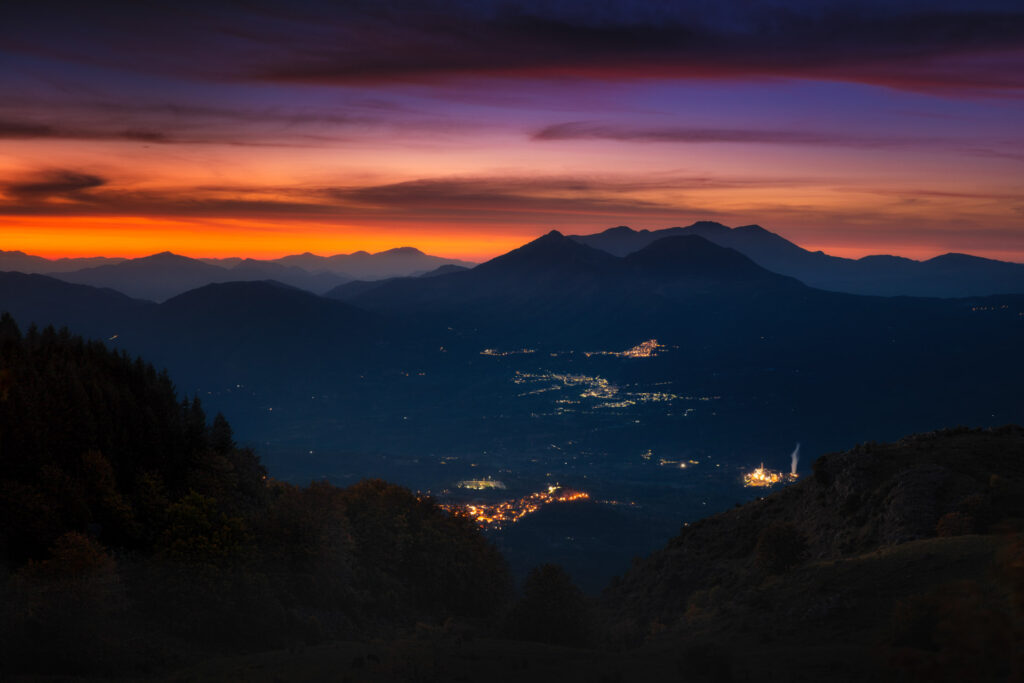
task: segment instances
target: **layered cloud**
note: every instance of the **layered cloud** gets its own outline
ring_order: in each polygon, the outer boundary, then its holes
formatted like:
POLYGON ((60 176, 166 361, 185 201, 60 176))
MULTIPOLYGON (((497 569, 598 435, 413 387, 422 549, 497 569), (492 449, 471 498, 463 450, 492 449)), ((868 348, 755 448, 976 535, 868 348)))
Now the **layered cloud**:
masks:
POLYGON ((1017 89, 1024 87, 1023 9, 1015 0, 953 0, 939 4, 917 0, 822 2, 783 0, 765 3, 727 2, 668 3, 651 0, 601 3, 572 0, 558 2, 479 0, 394 0, 390 2, 302 3, 265 0, 250 3, 180 2, 172 5, 132 3, 95 7, 76 3, 39 1, 9 10, 0 37, 9 52, 198 78, 328 84, 430 82, 459 76, 631 78, 757 78, 781 76, 871 83, 906 89, 944 90, 1017 89))
POLYGON ((0 247, 31 250, 44 225, 56 250, 102 229, 116 248, 130 224, 134 240, 163 220, 156 251, 177 248, 174 229, 201 247, 222 235, 275 234, 264 250, 303 251, 340 234, 352 248, 401 246, 411 234, 449 240, 433 251, 481 259, 553 227, 582 233, 621 223, 654 228, 714 217, 728 223, 764 223, 811 245, 848 244, 870 252, 895 234, 909 250, 972 249, 972 240, 982 235, 988 252, 1024 253, 1020 173, 1024 152, 1024 10, 1018 0, 896 0, 748 2, 409 0, 284 3, 280 0, 95 3, 39 1, 3 4, 0 15, 0 247), (454 251, 472 235, 479 251, 454 251))
POLYGON ((930 224, 948 231, 967 221, 988 220, 991 234, 1013 235, 1012 230, 999 224, 1011 220, 1014 194, 986 189, 951 191, 879 184, 849 188, 812 178, 782 177, 771 180, 753 176, 700 176, 673 174, 651 177, 623 174, 544 176, 470 176, 425 178, 388 184, 259 186, 255 185, 197 186, 140 189, 91 172, 50 169, 0 183, 0 216, 139 216, 199 220, 237 219, 374 226, 378 231, 392 225, 469 226, 482 234, 514 226, 527 235, 543 226, 602 226, 623 222, 655 227, 684 223, 694 218, 718 218, 739 223, 783 221, 791 225, 859 226, 877 236, 881 232, 925 235, 930 224), (917 218, 911 226, 905 219, 916 211, 917 218), (904 222, 910 227, 894 228, 904 222))
POLYGON ((192 95, 182 101, 170 100, 143 102, 132 96, 123 97, 60 98, 52 96, 36 100, 8 98, 0 102, 0 140, 86 140, 159 144, 215 144, 239 146, 311 146, 343 142, 354 135, 366 136, 397 127, 411 127, 419 130, 444 129, 444 122, 379 101, 349 103, 344 106, 292 106, 278 103, 220 106, 196 104, 192 95))
POLYGON ((104 185, 107 181, 100 176, 68 170, 48 170, 15 182, 10 183, 3 187, 4 192, 20 203, 35 203, 44 202, 54 199, 80 198, 83 192, 104 185))

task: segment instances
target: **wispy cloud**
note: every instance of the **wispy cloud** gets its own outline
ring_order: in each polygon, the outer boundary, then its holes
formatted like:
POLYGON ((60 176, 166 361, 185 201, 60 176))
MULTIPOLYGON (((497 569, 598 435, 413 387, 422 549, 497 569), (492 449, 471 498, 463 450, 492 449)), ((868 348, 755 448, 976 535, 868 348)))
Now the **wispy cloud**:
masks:
POLYGON ((539 141, 586 139, 598 139, 637 142, 701 144, 708 143, 773 144, 784 145, 814 145, 871 148, 902 146, 918 144, 933 144, 938 141, 934 138, 870 137, 830 132, 819 132, 807 130, 681 127, 640 127, 580 121, 549 125, 533 134, 531 139, 539 141))
POLYGON ((2 186, 3 192, 20 202, 40 203, 53 199, 81 199, 83 192, 106 185, 107 180, 96 175, 67 170, 56 169, 41 172, 25 179, 2 186))
POLYGON ((88 140, 156 144, 187 144, 272 147, 288 146, 303 147, 344 140, 343 126, 362 125, 351 122, 338 123, 331 130, 291 124, 289 120, 264 113, 234 117, 225 113, 213 118, 200 113, 187 113, 179 115, 134 115, 130 110, 104 115, 89 110, 66 108, 63 122, 48 122, 52 114, 29 115, 22 119, 10 118, 0 119, 0 139, 29 140, 40 139, 88 140))
MULTIPOLYGON (((176 102, 140 102, 127 96, 123 101, 109 99, 51 98, 35 100, 10 98, 0 101, 0 139, 58 139, 136 142, 152 144, 188 144, 275 147, 286 146, 305 147, 344 142, 354 137, 366 138, 396 130, 443 132, 454 125, 448 120, 407 109, 386 101, 358 101, 347 105, 241 106, 208 106, 176 102)), ((470 125, 462 122, 462 130, 470 125)))
POLYGON ((631 216, 670 215, 683 209, 715 214, 710 207, 689 206, 680 194, 687 189, 727 188, 756 183, 753 179, 672 176, 654 179, 623 177, 479 177, 427 178, 391 184, 324 187, 305 186, 279 187, 221 186, 138 190, 83 172, 62 171, 37 174, 0 185, 12 201, 0 202, 0 215, 136 215, 243 218, 366 219, 429 219, 493 221, 550 221, 566 215, 631 216), (656 196, 670 189, 675 193, 675 201, 667 202, 656 196))

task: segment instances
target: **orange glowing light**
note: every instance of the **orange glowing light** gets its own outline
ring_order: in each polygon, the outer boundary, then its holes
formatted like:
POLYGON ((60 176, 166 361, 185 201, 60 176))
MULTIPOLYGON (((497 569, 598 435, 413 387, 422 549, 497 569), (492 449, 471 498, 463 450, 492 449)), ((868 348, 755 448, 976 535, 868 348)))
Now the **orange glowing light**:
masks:
POLYGON ((523 518, 538 511, 542 506, 553 503, 565 503, 588 500, 590 496, 585 492, 563 488, 557 485, 551 485, 546 491, 533 493, 518 499, 508 500, 493 504, 474 503, 470 504, 443 504, 439 505, 453 515, 467 516, 484 529, 499 529, 507 525, 517 522, 523 518))
POLYGON ((784 474, 777 471, 767 470, 762 463, 759 467, 744 475, 744 486, 749 487, 769 487, 787 481, 795 481, 799 475, 794 472, 784 474))

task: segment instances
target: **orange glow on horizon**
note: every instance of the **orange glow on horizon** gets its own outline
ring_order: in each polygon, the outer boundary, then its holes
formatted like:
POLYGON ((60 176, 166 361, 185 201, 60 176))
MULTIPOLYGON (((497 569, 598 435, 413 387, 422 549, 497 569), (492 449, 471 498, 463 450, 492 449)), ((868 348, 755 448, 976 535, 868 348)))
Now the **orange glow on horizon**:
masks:
POLYGON ((141 217, 0 217, 0 249, 8 251, 18 250, 46 258, 101 256, 134 258, 167 251, 194 258, 214 258, 235 257, 269 259, 307 252, 327 256, 364 250, 372 253, 411 245, 430 255, 480 262, 516 248, 534 237, 520 232, 457 232, 446 226, 424 224, 383 229, 362 225, 329 225, 300 221, 266 223, 239 219, 184 220, 141 217))
MULTIPOLYGON (((431 255, 480 263, 513 250, 555 228, 566 234, 594 234, 616 223, 581 224, 578 217, 568 217, 565 225, 518 223, 511 222, 480 229, 473 225, 403 221, 379 226, 371 223, 331 223, 291 219, 265 221, 241 218, 176 218, 133 216, 0 216, 0 251, 20 251, 49 259, 98 256, 136 258, 166 251, 194 258, 221 258, 232 257, 271 259, 307 252, 325 256, 365 251, 373 253, 400 247, 414 247, 431 255)), ((1024 263, 1024 250, 1011 248, 992 249, 979 244, 970 248, 939 244, 878 241, 852 245, 848 238, 841 242, 804 240, 784 229, 773 228, 770 223, 765 226, 810 251, 821 250, 830 255, 854 259, 877 254, 891 254, 922 261, 949 252, 967 253, 986 258, 1024 263)), ((685 220, 658 224, 633 224, 634 229, 658 229, 672 225, 686 225, 685 220)), ((723 219, 736 226, 744 221, 723 219)))

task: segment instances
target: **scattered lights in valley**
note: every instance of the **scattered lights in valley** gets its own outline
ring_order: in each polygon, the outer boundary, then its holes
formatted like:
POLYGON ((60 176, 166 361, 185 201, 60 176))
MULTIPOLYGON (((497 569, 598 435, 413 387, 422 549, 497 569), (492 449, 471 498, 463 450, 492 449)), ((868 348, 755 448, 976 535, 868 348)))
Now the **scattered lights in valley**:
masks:
POLYGON ((477 503, 453 504, 439 504, 442 508, 453 514, 467 516, 485 530, 496 530, 514 523, 552 503, 566 503, 589 500, 590 496, 588 493, 562 487, 558 485, 550 485, 546 491, 533 493, 523 497, 493 504, 477 503))
POLYGON ((664 350, 665 346, 658 343, 657 339, 650 339, 639 344, 624 351, 618 352, 603 351, 585 352, 585 356, 589 357, 602 355, 609 356, 636 358, 646 358, 656 356, 659 348, 664 350))
POLYGON ((536 349, 524 348, 507 351, 502 351, 491 348, 486 348, 480 352, 480 355, 488 356, 505 357, 515 355, 519 355, 532 354, 536 352, 536 349))
MULTIPOLYGON (((670 403, 676 401, 711 401, 720 400, 720 396, 683 395, 665 391, 631 391, 625 390, 601 376, 569 373, 516 371, 511 380, 513 384, 532 385, 536 387, 518 394, 520 398, 578 388, 580 393, 574 398, 559 398, 554 400, 559 413, 571 412, 574 406, 581 406, 582 401, 588 399, 592 400, 587 405, 595 409, 624 409, 643 404, 670 403)), ((687 416, 694 411, 689 407, 682 415, 687 416)))
POLYGON ((583 398, 611 398, 619 392, 618 388, 603 377, 574 374, 546 372, 542 373, 532 373, 517 371, 511 381, 515 384, 522 384, 542 382, 552 382, 561 383, 561 387, 557 384, 545 387, 520 394, 520 397, 555 390, 559 390, 564 387, 582 387, 582 391, 579 395, 583 398))
POLYGON ((471 490, 506 489, 506 486, 503 482, 489 478, 477 479, 464 480, 457 483, 457 487, 471 490))
MULTIPOLYGON (((623 351, 586 351, 582 352, 585 357, 602 356, 607 356, 629 358, 647 358, 659 355, 659 350, 664 350, 666 346, 658 343, 657 339, 649 339, 623 351)), ((486 348, 480 351, 480 355, 496 357, 506 357, 516 355, 536 354, 536 349, 530 348, 523 348, 503 351, 495 348, 486 348)), ((570 350, 549 353, 552 358, 565 355, 575 355, 575 351, 570 350)))

